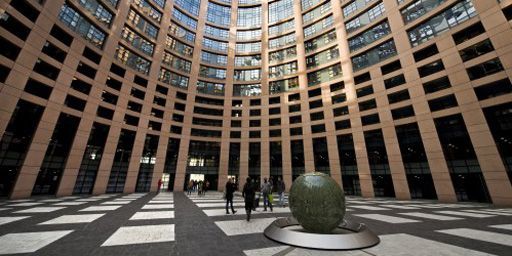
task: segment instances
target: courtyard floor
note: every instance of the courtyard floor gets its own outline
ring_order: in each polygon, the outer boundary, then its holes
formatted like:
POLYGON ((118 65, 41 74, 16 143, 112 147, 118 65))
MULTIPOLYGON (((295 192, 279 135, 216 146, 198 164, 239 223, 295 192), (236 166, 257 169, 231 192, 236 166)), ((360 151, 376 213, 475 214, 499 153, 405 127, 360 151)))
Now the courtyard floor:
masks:
POLYGON ((353 256, 388 255, 512 255, 512 208, 497 208, 491 205, 468 203, 445 204, 423 200, 401 201, 389 199, 367 199, 347 196, 347 219, 365 224, 380 237, 381 243, 374 247, 352 251, 320 251, 286 246, 267 239, 262 232, 276 217, 286 217, 291 215, 289 208, 274 207, 274 212, 263 212, 261 205, 253 215, 250 222, 246 222, 242 198, 235 197, 236 214, 226 215, 221 192, 209 192, 206 196, 188 195, 182 192, 161 194, 119 194, 83 197, 41 198, 22 200, 0 201, 0 254, 67 255, 220 255, 349 255, 353 256))

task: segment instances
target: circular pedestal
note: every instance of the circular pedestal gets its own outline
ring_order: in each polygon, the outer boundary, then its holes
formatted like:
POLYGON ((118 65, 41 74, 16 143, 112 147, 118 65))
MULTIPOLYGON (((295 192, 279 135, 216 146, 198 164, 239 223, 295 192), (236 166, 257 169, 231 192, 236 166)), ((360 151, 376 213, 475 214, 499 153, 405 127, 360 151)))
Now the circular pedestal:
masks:
POLYGON ((348 250, 365 248, 373 246, 379 243, 380 241, 379 237, 377 236, 363 224, 355 223, 350 223, 345 220, 330 234, 310 233, 303 229, 295 218, 291 217, 286 218, 280 218, 276 220, 264 230, 265 236, 275 241, 286 244, 301 247, 316 249, 339 250, 348 250))

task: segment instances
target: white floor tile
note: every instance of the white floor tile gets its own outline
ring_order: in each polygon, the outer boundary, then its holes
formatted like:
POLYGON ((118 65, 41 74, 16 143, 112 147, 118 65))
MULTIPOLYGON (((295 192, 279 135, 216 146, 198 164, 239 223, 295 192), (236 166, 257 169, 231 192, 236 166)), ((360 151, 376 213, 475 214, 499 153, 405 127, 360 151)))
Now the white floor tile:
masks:
POLYGON ((131 201, 107 201, 109 202, 104 202, 100 204, 102 205, 125 205, 131 203, 131 201))
POLYGON ((2 225, 13 222, 28 218, 31 216, 17 216, 15 217, 0 217, 0 225, 2 225))
POLYGON ((148 204, 173 204, 173 200, 165 200, 159 201, 151 200, 153 201, 149 201, 148 204))
POLYGON ((14 203, 25 202, 29 202, 34 200, 32 199, 19 199, 15 200, 9 200, 8 203, 14 203))
POLYGON ((113 205, 111 206, 91 206, 84 209, 80 210, 82 212, 99 211, 111 211, 116 210, 122 206, 113 205))
POLYGON ((447 214, 451 215, 469 217, 480 218, 493 217, 496 215, 485 214, 481 214, 465 212, 457 211, 437 211, 437 213, 447 214))
POLYGON ((396 205, 384 204, 386 205, 382 205, 380 206, 391 208, 397 209, 410 210, 416 210, 420 208, 416 207, 400 205, 396 205))
POLYGON ((250 223, 245 220, 220 221, 214 222, 225 234, 229 236, 249 234, 258 233, 262 233, 266 227, 272 223, 276 218, 256 218, 250 220, 250 223))
POLYGON ((72 202, 62 202, 54 204, 52 205, 59 206, 75 206, 85 204, 88 202, 74 202, 70 201, 72 202))
POLYGON ((66 224, 85 223, 89 223, 105 215, 106 214, 81 214, 79 215, 63 215, 48 221, 37 224, 40 225, 61 224, 66 224))
POLYGON ((145 205, 141 208, 144 209, 172 209, 174 208, 174 204, 151 204, 153 205, 147 204, 149 205, 145 205))
POLYGON ((408 212, 404 213, 400 213, 398 214, 421 218, 437 220, 446 221, 458 220, 465 219, 463 218, 455 217, 443 215, 434 214, 417 212, 408 212))
POLYGON ((12 209, 13 208, 0 208, 0 211, 4 211, 12 209))
POLYGON ((448 256, 489 256, 490 254, 485 253, 456 246, 419 237, 407 234, 393 234, 389 235, 380 235, 381 242, 377 246, 361 250, 372 255, 385 256, 404 256, 408 255, 421 256, 444 255, 448 256))
POLYGON ((118 245, 141 244, 163 242, 169 242, 175 240, 175 236, 174 232, 175 226, 174 224, 166 224, 162 225, 153 225, 137 226, 121 227, 104 242, 101 246, 114 246, 118 245))
POLYGON ((32 206, 41 205, 44 203, 30 202, 27 202, 23 203, 19 203, 7 205, 7 206, 12 207, 27 207, 32 206))
POLYGON ((436 232, 467 238, 475 240, 482 241, 499 244, 507 246, 512 246, 512 235, 503 234, 499 233, 492 232, 466 228, 455 228, 457 229, 437 230, 436 232))
POLYGON ((391 210, 387 208, 372 206, 358 205, 354 205, 350 207, 353 208, 354 208, 366 210, 391 210))
POLYGON ((273 256, 286 249, 291 248, 288 246, 279 246, 275 247, 263 248, 259 249, 247 250, 243 251, 246 256, 273 256))
POLYGON ((114 199, 114 201, 133 201, 137 199, 125 198, 116 198, 118 199, 114 199))
POLYGON ((61 231, 50 231, 38 232, 16 233, 7 234, 0 237, 0 254, 9 254, 28 253, 32 253, 52 243, 73 232, 73 230, 63 230, 61 231))
MULTIPOLYGON (((280 207, 274 207, 273 212, 269 212, 271 211, 269 210, 266 212, 259 208, 258 209, 257 211, 253 211, 252 210, 251 215, 255 214, 270 213, 289 213, 291 212, 289 208, 288 207, 284 208, 280 207)), ((202 211, 206 214, 206 215, 211 217, 214 216, 223 216, 227 215, 225 209, 206 209, 202 211)), ((235 215, 246 215, 245 209, 241 208, 235 208, 236 211, 235 215)), ((230 214, 228 215, 233 215, 230 209, 230 214)))
POLYGON ((512 224, 502 224, 498 225, 493 225, 489 226, 489 227, 501 229, 508 230, 512 230, 512 224))
MULTIPOLYGON (((225 207, 225 202, 222 202, 218 203, 198 203, 195 205, 201 208, 206 208, 211 207, 209 208, 218 207, 225 207)), ((245 206, 245 203, 241 202, 237 203, 233 203, 234 206, 245 206)), ((260 205, 262 205, 262 201, 260 201, 260 205)))
POLYGON ((142 220, 161 219, 169 219, 174 218, 174 211, 147 211, 143 212, 138 212, 133 215, 130 219, 131 220, 142 220))
POLYGON ((31 208, 14 212, 15 213, 46 213, 55 211, 60 210, 65 208, 67 207, 33 207, 35 208, 31 208))
POLYGON ((408 223, 421 222, 417 220, 391 216, 380 214, 354 214, 354 216, 356 216, 385 222, 395 224, 404 223, 408 223))
POLYGON ((489 214, 501 216, 512 216, 512 213, 500 212, 493 211, 495 212, 484 210, 463 210, 461 211, 468 212, 484 214, 489 214))

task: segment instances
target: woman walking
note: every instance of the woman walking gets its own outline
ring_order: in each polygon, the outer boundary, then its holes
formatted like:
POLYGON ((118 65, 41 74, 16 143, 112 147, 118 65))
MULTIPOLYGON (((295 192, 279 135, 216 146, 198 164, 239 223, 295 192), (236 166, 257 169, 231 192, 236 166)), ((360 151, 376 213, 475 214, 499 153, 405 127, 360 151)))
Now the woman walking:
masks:
POLYGON ((243 189, 242 195, 244 198, 246 214, 247 214, 247 221, 251 221, 250 220, 251 211, 253 207, 255 194, 255 190, 250 177, 247 177, 246 182, 243 189))

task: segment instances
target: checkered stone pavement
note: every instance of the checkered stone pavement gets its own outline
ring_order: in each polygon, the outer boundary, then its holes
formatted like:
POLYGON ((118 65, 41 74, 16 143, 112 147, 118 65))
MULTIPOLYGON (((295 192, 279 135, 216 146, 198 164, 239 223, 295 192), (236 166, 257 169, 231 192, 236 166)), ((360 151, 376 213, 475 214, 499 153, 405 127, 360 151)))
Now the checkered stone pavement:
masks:
POLYGON ((263 231, 275 218, 291 216, 289 207, 277 207, 278 199, 275 195, 273 212, 263 211, 262 203, 252 215, 250 223, 246 221, 243 200, 238 194, 234 200, 236 214, 226 214, 225 203, 221 193, 209 192, 203 196, 164 192, 157 194, 112 194, 84 197, 75 196, 56 198, 40 198, 4 201, 0 201, 0 255, 32 254, 37 255, 231 255, 442 255, 512 255, 512 208, 498 208, 486 204, 466 203, 445 204, 426 200, 403 201, 390 199, 347 197, 347 219, 366 224, 381 238, 381 243, 375 247, 351 251, 323 251, 292 247, 277 243, 264 237, 263 231))

